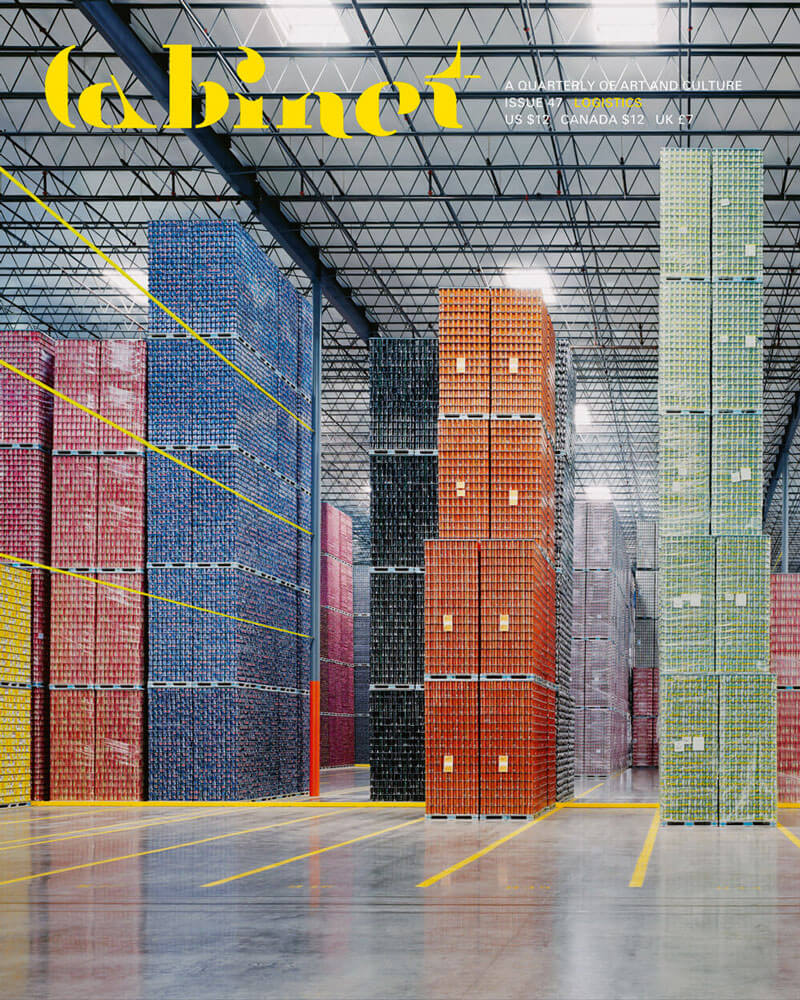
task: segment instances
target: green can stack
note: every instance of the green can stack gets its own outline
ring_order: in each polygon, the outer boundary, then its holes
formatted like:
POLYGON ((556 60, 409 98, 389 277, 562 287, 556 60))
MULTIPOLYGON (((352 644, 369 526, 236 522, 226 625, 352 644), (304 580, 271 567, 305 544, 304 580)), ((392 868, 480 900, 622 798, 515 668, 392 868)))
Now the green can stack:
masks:
POLYGON ((776 689, 769 672, 769 540, 762 535, 763 339, 762 300, 763 164, 761 150, 692 150, 673 148, 662 150, 659 402, 661 615, 659 624, 661 805, 663 823, 774 823, 776 812, 776 689))

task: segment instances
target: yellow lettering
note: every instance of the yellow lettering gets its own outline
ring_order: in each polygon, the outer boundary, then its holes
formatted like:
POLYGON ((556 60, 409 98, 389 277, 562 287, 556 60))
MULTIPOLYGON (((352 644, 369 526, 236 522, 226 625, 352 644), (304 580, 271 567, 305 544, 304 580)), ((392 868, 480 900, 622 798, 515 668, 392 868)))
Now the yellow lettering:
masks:
POLYGON ((61 50, 54 58, 48 68, 45 79, 45 92, 46 102, 54 117, 62 124, 70 128, 75 128, 69 116, 69 53, 76 47, 72 45, 61 50))
MULTIPOLYGON (((390 86, 389 82, 385 81, 370 86, 361 94, 356 103, 355 113, 358 123, 364 131, 378 137, 384 137, 396 134, 396 130, 387 131, 383 129, 380 120, 380 95, 383 88, 390 86)), ((394 84, 399 96, 398 115, 410 114, 419 106, 421 98, 416 88, 409 84, 397 80, 394 84)))
POLYGON ((282 98, 282 121, 276 127, 280 129, 311 129, 306 119, 306 100, 313 95, 319 99, 320 117, 320 124, 323 130, 329 135, 336 138, 347 138, 351 137, 344 131, 344 108, 342 100, 337 94, 330 92, 309 92, 296 99, 282 98))
POLYGON ((214 124, 222 119, 229 107, 229 96, 225 88, 213 81, 204 81, 198 86, 205 95, 205 116, 200 123, 193 123, 192 118, 193 85, 192 76, 192 45, 165 45, 169 52, 169 118, 165 128, 179 129, 203 128, 214 124))
MULTIPOLYGON (((239 103, 239 119, 234 129, 260 129, 264 128, 263 113, 263 97, 249 98, 242 94, 236 93, 239 103)), ((262 56, 254 50, 245 46, 239 46, 240 50, 247 56, 237 64, 236 73, 244 83, 255 83, 261 79, 267 67, 262 56)))
MULTIPOLYGON (((426 83, 433 91, 433 112, 435 121, 443 128, 463 128, 457 119, 457 96, 455 90, 448 84, 436 82, 445 79, 461 79, 461 45, 458 43, 456 56, 449 66, 440 73, 425 77, 426 83)), ((480 75, 471 75, 465 79, 480 79, 480 75)))
POLYGON ((111 81, 94 84, 87 87, 80 94, 78 100, 78 110, 81 117, 88 125, 99 128, 130 129, 154 129, 155 125, 145 119, 133 108, 116 79, 112 73, 111 81), (102 116, 102 101, 103 91, 113 85, 116 90, 123 106, 123 117, 121 121, 115 124, 106 123, 102 116))

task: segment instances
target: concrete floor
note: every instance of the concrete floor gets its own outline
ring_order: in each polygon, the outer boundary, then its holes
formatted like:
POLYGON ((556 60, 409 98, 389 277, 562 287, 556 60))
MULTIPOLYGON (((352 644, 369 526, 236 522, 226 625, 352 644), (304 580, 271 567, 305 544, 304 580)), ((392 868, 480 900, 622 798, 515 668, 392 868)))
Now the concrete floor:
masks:
MULTIPOLYGON (((796 998, 800 993, 800 847, 780 828, 653 828, 654 810, 629 806, 658 797, 655 772, 637 770, 579 785, 580 803, 614 802, 623 808, 563 808, 532 824, 421 821, 422 810, 406 808, 240 807, 30 808, 0 811, 0 995, 4 998, 260 998, 507 997, 586 998, 796 998), (524 826, 524 831, 426 887, 418 885, 524 826), (646 841, 651 830, 657 832, 641 888, 629 886, 646 841), (262 871, 214 886, 205 884, 255 870, 262 871)), ((324 775, 324 800, 366 802, 367 770, 347 769, 324 775)), ((789 832, 800 837, 800 811, 782 810, 779 818, 789 832)))

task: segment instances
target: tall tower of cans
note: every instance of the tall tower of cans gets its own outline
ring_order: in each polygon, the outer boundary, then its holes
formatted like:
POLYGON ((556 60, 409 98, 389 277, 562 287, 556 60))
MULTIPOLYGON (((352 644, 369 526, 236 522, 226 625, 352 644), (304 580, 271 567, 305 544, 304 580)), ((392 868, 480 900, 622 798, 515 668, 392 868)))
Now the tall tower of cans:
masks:
POLYGON ((252 379, 248 381, 155 306, 151 306, 148 360, 148 424, 150 441, 260 505, 261 509, 159 456, 148 456, 147 553, 150 592, 221 613, 226 617, 154 600, 149 605, 149 792, 152 799, 222 799, 265 798, 308 788, 310 642, 297 633, 310 634, 310 537, 288 522, 310 529, 311 433, 294 416, 311 423, 311 309, 238 224, 231 222, 157 222, 150 225, 150 291, 252 379), (286 520, 266 514, 264 506, 286 520))
POLYGON ((433 816, 523 816, 536 814, 556 799, 555 462, 555 335, 541 294, 509 290, 457 290, 440 291, 439 358, 439 538, 425 542, 425 624, 426 811, 433 816))
POLYGON ((435 339, 374 339, 370 351, 371 417, 371 531, 369 697, 371 799, 381 801, 421 801, 425 798, 423 660, 424 656, 423 620, 424 540, 437 534, 437 483, 436 422, 438 410, 438 360, 435 339))
POLYGON ((575 700, 571 691, 571 668, 573 605, 575 455, 574 413, 576 401, 576 380, 571 346, 567 340, 559 338, 556 345, 555 522, 556 609, 556 708, 557 712, 556 749, 557 799, 562 802, 572 798, 574 791, 575 763, 575 700))
POLYGON ((660 765, 662 822, 740 823, 776 821, 776 688, 769 670, 769 540, 762 535, 762 234, 763 170, 761 151, 748 149, 696 150, 669 148, 661 155, 661 251, 659 396, 660 485, 659 544, 660 765))

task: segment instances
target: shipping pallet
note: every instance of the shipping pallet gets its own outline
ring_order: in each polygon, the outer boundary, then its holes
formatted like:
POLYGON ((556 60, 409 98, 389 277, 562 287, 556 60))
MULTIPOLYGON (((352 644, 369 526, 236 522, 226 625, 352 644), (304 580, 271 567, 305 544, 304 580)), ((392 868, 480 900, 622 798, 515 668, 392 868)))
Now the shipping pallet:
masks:
POLYGON ((426 820, 437 821, 501 821, 505 822, 518 821, 529 821, 541 816, 555 805, 554 803, 537 813, 529 814, 487 814, 483 813, 467 814, 458 813, 454 814, 431 813, 426 815, 426 820))
POLYGON ((755 826, 764 827, 776 827, 776 821, 712 821, 708 820, 688 821, 668 820, 660 822, 662 827, 672 826, 687 827, 701 826, 710 827, 719 827, 744 826, 751 827, 755 826))
MULTIPOLYGON (((289 581, 238 562, 147 562, 147 569, 230 569, 251 574, 261 579, 266 580, 305 595, 310 595, 310 589, 293 582, 289 581)), ((119 572, 132 572, 128 570, 119 572)))
POLYGON ((393 573, 404 574, 424 574, 424 568, 420 567, 404 566, 370 566, 370 573, 384 573, 389 574, 393 573))
POLYGON ((420 684, 408 683, 409 684, 399 683, 395 684, 389 683, 378 683, 369 685, 369 691, 424 691, 424 684, 420 684))
POLYGON ((423 457, 434 457, 438 456, 438 449, 431 449, 425 448, 417 449, 395 448, 386 448, 384 449, 376 448, 369 450, 369 455, 390 456, 423 457))
POLYGON ((31 805, 31 801, 29 799, 28 801, 1 803, 0 804, 0 808, 4 808, 9 809, 27 806, 31 805))
POLYGON ((212 689, 216 688, 273 692, 305 696, 309 695, 309 689, 300 689, 282 686, 264 685, 256 682, 240 681, 148 681, 147 688, 153 690, 178 689, 212 689))

